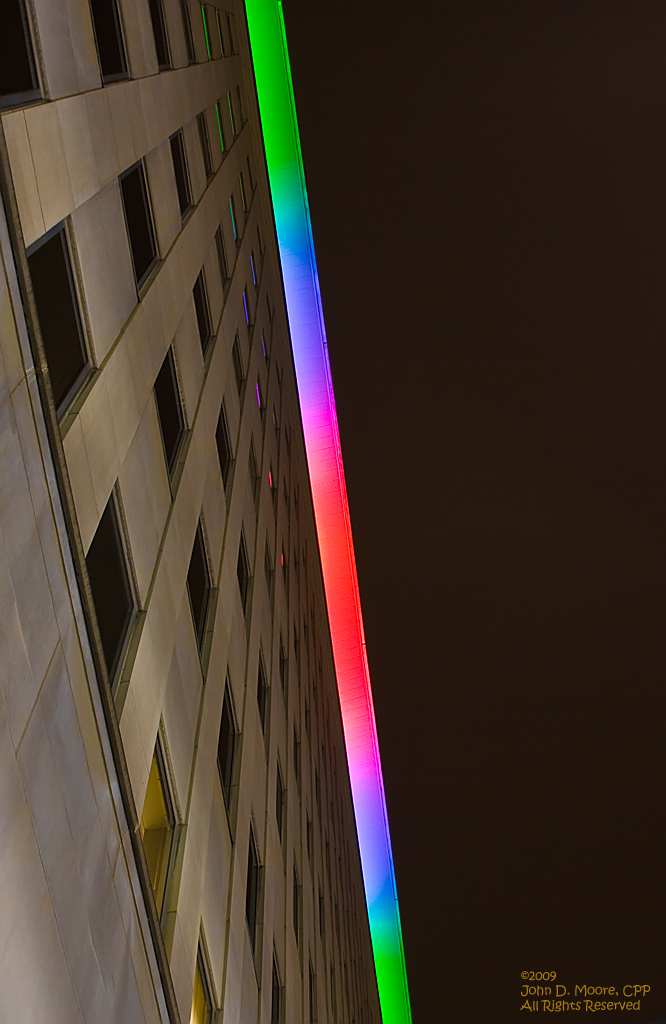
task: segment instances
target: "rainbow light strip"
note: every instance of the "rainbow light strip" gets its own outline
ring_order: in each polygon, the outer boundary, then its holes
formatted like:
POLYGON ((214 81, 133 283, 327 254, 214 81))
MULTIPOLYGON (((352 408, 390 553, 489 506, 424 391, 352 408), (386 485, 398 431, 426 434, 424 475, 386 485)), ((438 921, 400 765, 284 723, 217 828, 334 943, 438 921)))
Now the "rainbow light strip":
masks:
POLYGON ((381 1008, 384 1024, 407 1024, 411 1018, 400 921, 380 758, 368 666, 344 473, 294 99, 281 3, 277 0, 246 0, 246 10, 267 164, 278 239, 328 611, 381 1008))

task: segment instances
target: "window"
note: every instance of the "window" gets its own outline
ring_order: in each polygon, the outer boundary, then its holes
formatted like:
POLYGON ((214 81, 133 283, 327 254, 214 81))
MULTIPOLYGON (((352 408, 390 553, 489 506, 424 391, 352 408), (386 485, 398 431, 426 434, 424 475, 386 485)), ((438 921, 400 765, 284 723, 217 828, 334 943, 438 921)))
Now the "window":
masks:
POLYGON ((216 231, 215 236, 216 247, 221 280, 224 286, 228 281, 230 276, 225 251, 221 226, 219 226, 216 231))
POLYGON ((284 811, 285 801, 285 789, 279 762, 277 765, 276 790, 276 821, 278 833, 281 841, 283 837, 284 811))
POLYGON ((232 350, 232 360, 235 378, 239 395, 241 393, 244 381, 244 371, 240 351, 238 335, 236 333, 232 350))
POLYGON ((162 0, 149 0, 149 5, 159 71, 167 70, 171 67, 166 26, 162 4, 162 0))
POLYGON ((313 848, 313 823, 309 811, 306 814, 306 848, 309 862, 312 864, 313 848))
POLYGON ((85 344, 66 234, 64 226, 28 249, 28 263, 54 400, 58 414, 62 412, 80 386, 90 366, 85 344))
POLYGON ((205 4, 200 5, 207 55, 208 60, 212 60, 211 42, 210 38, 208 12, 205 4))
POLYGON ((221 56, 226 57, 227 55, 227 47, 222 25, 222 15, 220 10, 216 7, 215 11, 218 36, 221 56))
POLYGON ((181 216, 182 218, 192 206, 192 200, 182 131, 178 131, 170 139, 170 143, 181 216))
POLYGON ((280 637, 279 660, 279 675, 282 689, 285 691, 287 674, 287 658, 282 637, 280 637))
POLYGON ((255 184, 250 157, 249 154, 246 158, 247 169, 248 175, 248 180, 251 192, 254 192, 255 184))
POLYGON ((259 486, 260 478, 255 451, 254 442, 251 441, 249 457, 249 464, 250 484, 253 497, 255 504, 256 504, 259 494, 259 486))
POLYGON ((245 190, 244 179, 242 171, 241 171, 238 178, 239 184, 239 188, 241 199, 241 203, 243 211, 247 213, 248 207, 246 194, 245 190))
POLYGON ((228 107, 229 111, 232 134, 234 138, 237 136, 237 127, 233 103, 233 99, 231 93, 227 92, 228 107))
POLYGON ((195 633, 199 650, 202 650, 205 634, 207 613, 211 587, 211 583, 201 521, 199 520, 195 536, 187 577, 187 588, 192 614, 195 633))
POLYGON ((225 415, 223 406, 220 413, 216 430, 216 442, 221 473, 223 484, 226 490, 227 483, 232 462, 232 455, 225 415))
POLYGON ((251 314, 249 301, 247 292, 247 288, 244 288, 243 293, 243 301, 244 313, 247 327, 251 326, 251 314))
POLYGON ((223 122, 219 100, 217 100, 215 104, 216 115, 220 144, 222 153, 224 154, 226 150, 226 140, 225 138, 223 122))
POLYGON ((205 112, 201 112, 197 117, 197 123, 199 135, 206 178, 209 179, 213 173, 213 169, 211 153, 205 112))
POLYGON ((90 0, 90 5, 103 83, 127 77, 127 64, 118 8, 116 0, 90 0))
POLYGON ((258 908, 259 884, 259 862, 253 830, 251 826, 249 839, 246 893, 246 918, 252 951, 255 952, 258 908))
POLYGON ((317 1019, 316 988, 316 976, 314 972, 313 966, 311 961, 309 961, 308 989, 309 1003, 309 1018, 310 1024, 315 1024, 317 1019))
POLYGON ((268 538, 266 540, 264 566, 266 583, 269 594, 271 593, 273 570, 268 538))
POLYGON ((26 12, 23 0, 5 0, 2 13, 2 31, 0 35, 0 106, 4 107, 24 103, 40 95, 39 85, 26 12))
POLYGON ((260 414, 263 419, 264 407, 264 402, 261 387, 260 379, 258 377, 256 384, 256 395, 260 414))
POLYGON ((253 249, 250 255, 250 266, 252 279, 255 289, 257 288, 258 282, 255 260, 253 249))
POLYGON ((203 268, 197 278, 193 291, 197 323, 202 352, 205 355, 212 338, 212 327, 211 322, 203 268))
POLYGON ((297 871, 294 863, 293 872, 292 907, 292 920, 297 946, 299 943, 300 907, 300 886, 297 871))
POLYGON ((320 937, 323 943, 325 940, 325 899, 321 887, 320 885, 318 893, 319 919, 319 925, 320 937))
POLYGON ((169 474, 173 472, 184 431, 184 421, 177 380, 173 351, 170 347, 155 382, 154 390, 159 422, 169 474))
POLYGON ((226 12, 226 17, 228 37, 230 45, 230 52, 232 55, 237 53, 235 39, 233 31, 232 18, 230 14, 226 12))
POLYGON ((294 623, 293 632, 293 640, 294 652, 296 661, 300 661, 300 642, 299 637, 296 626, 294 623))
POLYGON ((181 0, 181 11, 188 64, 192 64, 196 62, 196 56, 193 37, 189 5, 189 0, 181 0))
POLYGON ((272 971, 271 998, 271 1011, 270 1024, 281 1024, 281 987, 279 974, 275 954, 273 958, 272 971))
POLYGON ((189 1024, 210 1024, 212 1017, 212 1001, 201 949, 199 945, 197 953, 191 1012, 189 1024))
POLYGON ((295 725, 293 731, 293 763, 296 780, 299 787, 300 787, 301 775, 301 746, 299 737, 295 725))
POLYGON ((103 513, 86 557, 86 562, 92 595, 108 675, 111 680, 116 671, 135 608, 128 569, 116 507, 115 497, 112 493, 103 513))
POLYGON ((262 731, 265 731, 266 720, 267 702, 268 691, 262 655, 260 653, 258 669, 257 690, 257 702, 262 731))
POLYGON ((241 125, 245 125, 244 124, 246 120, 241 88, 238 84, 236 88, 237 99, 241 125))
POLYGON ((143 164, 139 162, 121 176, 120 183, 124 212, 137 288, 144 283, 158 258, 143 164))
POLYGON ((247 605, 250 583, 250 572, 244 537, 241 532, 237 563, 237 576, 242 606, 245 613, 247 610, 247 605))
POLYGON ((333 965, 331 962, 330 969, 330 977, 331 999, 332 1016, 335 1018, 337 1014, 337 1006, 335 976, 335 970, 333 965))
POLYGON ((263 257, 264 249, 263 242, 259 225, 257 223, 257 236, 259 252, 261 257, 263 257))
POLYGON ((271 495, 271 499, 273 504, 274 514, 276 509, 277 482, 273 474, 272 464, 269 469, 268 477, 269 487, 271 495))
POLYGON ((230 693, 229 679, 226 680, 222 714, 218 744, 217 758, 222 790, 227 811, 230 810, 236 740, 236 732, 230 693))
POLYGON ((140 822, 140 828, 152 887, 158 912, 161 913, 165 892, 175 825, 175 821, 159 739, 153 757, 140 822))

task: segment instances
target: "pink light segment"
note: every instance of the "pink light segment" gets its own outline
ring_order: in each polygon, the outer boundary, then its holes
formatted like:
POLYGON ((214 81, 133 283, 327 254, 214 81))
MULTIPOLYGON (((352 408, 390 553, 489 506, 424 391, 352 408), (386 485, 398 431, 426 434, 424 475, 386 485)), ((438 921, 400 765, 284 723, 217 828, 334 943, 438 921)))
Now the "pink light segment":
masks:
POLYGON ((332 641, 379 993, 384 1024, 409 1024, 411 1017, 396 888, 360 601, 346 487, 315 256, 280 0, 246 0, 246 11, 280 255, 332 641))

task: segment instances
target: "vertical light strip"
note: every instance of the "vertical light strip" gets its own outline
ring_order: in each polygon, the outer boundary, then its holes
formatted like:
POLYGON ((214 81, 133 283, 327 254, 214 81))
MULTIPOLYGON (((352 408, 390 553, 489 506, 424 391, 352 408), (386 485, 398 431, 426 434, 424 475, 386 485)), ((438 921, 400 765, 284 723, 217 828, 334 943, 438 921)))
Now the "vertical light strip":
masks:
POLYGON ((380 759, 371 690, 344 473, 303 168, 281 3, 277 0, 245 0, 252 55, 282 269, 330 626, 382 1015, 384 1024, 409 1024, 411 1017, 399 914, 380 759))

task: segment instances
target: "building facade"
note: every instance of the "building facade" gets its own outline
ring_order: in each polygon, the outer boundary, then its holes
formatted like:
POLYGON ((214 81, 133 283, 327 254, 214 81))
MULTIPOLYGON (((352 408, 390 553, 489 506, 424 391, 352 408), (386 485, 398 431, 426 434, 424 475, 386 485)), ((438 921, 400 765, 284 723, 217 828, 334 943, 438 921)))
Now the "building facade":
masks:
POLYGON ((1 326, 0 339, 1 536, 0 801, 4 839, 0 870, 0 1019, 56 1023, 379 1022, 380 1012, 297 391, 243 5, 167 0, 7 0, 0 43, 1 326))

